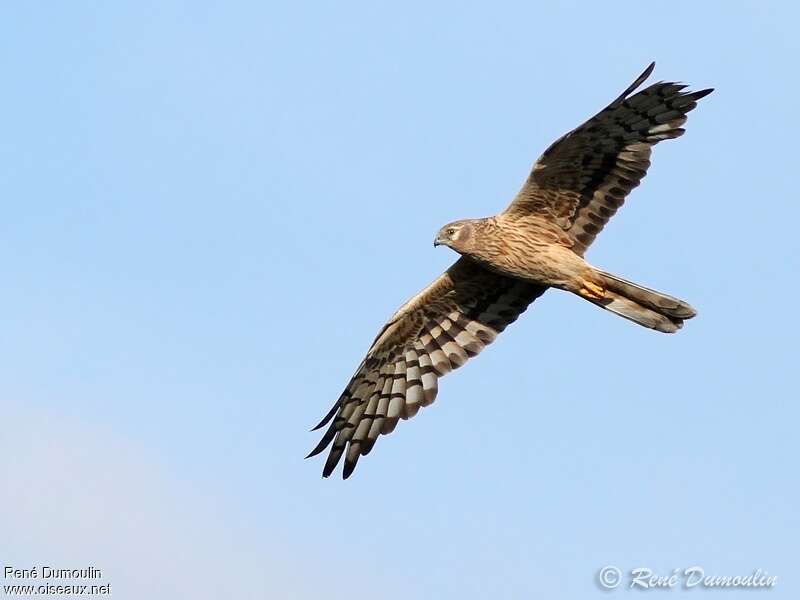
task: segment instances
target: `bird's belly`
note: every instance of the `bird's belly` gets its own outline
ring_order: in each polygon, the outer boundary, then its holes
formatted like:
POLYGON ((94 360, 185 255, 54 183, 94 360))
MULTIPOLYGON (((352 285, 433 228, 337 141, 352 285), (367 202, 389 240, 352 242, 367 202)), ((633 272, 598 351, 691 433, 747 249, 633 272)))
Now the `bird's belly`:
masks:
POLYGON ((525 252, 503 253, 493 257, 489 260, 478 260, 489 269, 504 275, 553 287, 571 290, 580 287, 589 267, 584 260, 569 249, 558 245, 542 245, 534 248, 530 248, 525 252))

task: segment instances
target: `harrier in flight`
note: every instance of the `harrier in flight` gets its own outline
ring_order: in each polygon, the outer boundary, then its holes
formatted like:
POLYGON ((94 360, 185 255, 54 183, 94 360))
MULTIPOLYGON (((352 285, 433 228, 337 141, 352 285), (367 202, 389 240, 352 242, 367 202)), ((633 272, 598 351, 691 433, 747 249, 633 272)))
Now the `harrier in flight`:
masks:
POLYGON ((328 428, 310 458, 332 445, 322 475, 328 478, 344 455, 343 478, 350 477, 360 456, 370 453, 379 435, 392 432, 400 419, 409 419, 437 396, 438 379, 476 355, 550 287, 561 289, 647 328, 672 334, 697 313, 686 302, 631 282, 592 266, 582 256, 634 187, 638 186, 650 165, 651 148, 660 141, 682 136, 688 112, 713 89, 689 92, 681 84, 661 81, 633 94, 654 69, 654 62, 612 103, 587 122, 557 140, 538 158, 525 184, 505 211, 493 217, 454 221, 438 231, 433 246, 445 245, 462 255, 446 272, 405 304, 385 324, 337 402, 315 429, 328 428))

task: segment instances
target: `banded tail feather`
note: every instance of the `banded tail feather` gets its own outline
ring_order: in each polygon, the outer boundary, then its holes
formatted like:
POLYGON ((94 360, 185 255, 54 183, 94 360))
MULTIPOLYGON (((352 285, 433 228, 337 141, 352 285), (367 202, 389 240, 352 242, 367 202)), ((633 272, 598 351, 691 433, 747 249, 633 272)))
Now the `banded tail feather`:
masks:
POLYGON ((698 313, 688 303, 669 295, 647 288, 606 272, 596 270, 595 273, 602 282, 604 290, 603 296, 599 298, 586 298, 602 308, 648 328, 667 333, 674 333, 682 327, 684 320, 692 318, 698 313))

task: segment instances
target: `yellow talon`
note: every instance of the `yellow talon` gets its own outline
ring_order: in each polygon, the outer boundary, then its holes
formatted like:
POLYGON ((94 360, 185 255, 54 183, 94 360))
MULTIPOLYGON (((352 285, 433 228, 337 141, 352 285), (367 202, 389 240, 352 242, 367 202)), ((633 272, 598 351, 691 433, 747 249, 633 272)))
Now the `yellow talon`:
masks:
POLYGON ((602 299, 605 295, 605 289, 602 287, 590 281, 584 281, 583 286, 580 290, 580 294, 586 298, 595 299, 602 299))

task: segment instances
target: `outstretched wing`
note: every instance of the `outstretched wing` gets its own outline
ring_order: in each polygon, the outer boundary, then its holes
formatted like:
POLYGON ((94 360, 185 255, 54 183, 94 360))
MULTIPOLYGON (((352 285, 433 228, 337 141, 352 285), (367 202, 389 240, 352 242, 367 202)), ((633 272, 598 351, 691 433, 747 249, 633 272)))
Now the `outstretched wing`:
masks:
POLYGON ((353 377, 331 410, 315 429, 329 425, 321 441, 308 456, 315 456, 333 443, 323 471, 324 478, 331 474, 340 460, 345 455, 343 475, 346 479, 353 471, 360 456, 368 454, 380 434, 392 433, 400 418, 407 419, 415 415, 421 407, 431 404, 436 397, 439 378, 477 354, 522 313, 533 300, 548 288, 506 277, 486 270, 463 256, 429 286, 399 309, 381 331, 353 377))
POLYGON ((681 136, 687 113, 696 107, 696 101, 714 91, 710 89, 684 93, 685 85, 671 82, 660 82, 630 96, 650 75, 656 64, 652 64, 615 100, 601 112, 551 145, 536 162, 526 183, 504 213, 510 219, 537 214, 557 222, 571 236, 574 251, 581 256, 634 187, 638 185, 647 172, 652 146, 660 141, 681 136))

